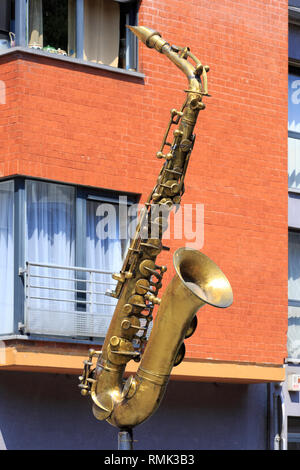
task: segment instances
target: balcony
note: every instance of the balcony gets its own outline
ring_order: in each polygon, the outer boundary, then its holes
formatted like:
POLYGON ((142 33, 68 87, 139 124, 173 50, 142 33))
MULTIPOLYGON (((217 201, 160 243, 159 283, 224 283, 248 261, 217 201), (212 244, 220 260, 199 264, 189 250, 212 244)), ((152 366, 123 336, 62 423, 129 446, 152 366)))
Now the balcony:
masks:
POLYGON ((117 300, 105 295, 106 289, 112 290, 116 282, 111 278, 112 272, 71 266, 72 267, 27 262, 24 272, 25 303, 24 314, 24 325, 20 325, 24 333, 29 334, 78 338, 101 338, 105 337, 117 300))

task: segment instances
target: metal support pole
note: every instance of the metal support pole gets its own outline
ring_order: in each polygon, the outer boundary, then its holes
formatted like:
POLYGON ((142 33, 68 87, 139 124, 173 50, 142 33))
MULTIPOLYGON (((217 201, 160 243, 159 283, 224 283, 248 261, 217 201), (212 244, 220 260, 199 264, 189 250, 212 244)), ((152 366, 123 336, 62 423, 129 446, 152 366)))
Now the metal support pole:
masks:
POLYGON ((15 0, 15 23, 16 45, 18 46, 25 47, 26 45, 26 34, 27 12, 27 4, 26 0, 15 0))
POLYGON ((119 431, 118 436, 118 450, 133 450, 133 436, 132 429, 131 429, 127 431, 119 431))
POLYGON ((84 43, 84 0, 76 0, 76 57, 79 59, 83 59, 84 43))

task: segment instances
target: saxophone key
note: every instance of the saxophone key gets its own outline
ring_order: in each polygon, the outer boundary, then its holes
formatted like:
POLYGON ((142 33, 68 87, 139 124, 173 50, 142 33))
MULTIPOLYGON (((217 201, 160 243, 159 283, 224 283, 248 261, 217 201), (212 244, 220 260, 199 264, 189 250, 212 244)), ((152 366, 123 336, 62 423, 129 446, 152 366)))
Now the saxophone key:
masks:
MULTIPOLYGON (((157 152, 156 156, 158 159, 162 159, 163 158, 167 160, 168 161, 172 159, 173 157, 173 153, 171 152, 166 153, 168 154, 164 154, 164 153, 160 151, 158 152, 157 152)), ((167 145, 171 146, 173 145, 169 143, 165 143, 165 145, 167 145)))
POLYGON ((123 308, 123 312, 128 315, 129 314, 131 313, 133 309, 132 305, 131 305, 127 303, 128 304, 125 304, 123 308))
POLYGON ((139 295, 133 295, 129 298, 129 302, 133 307, 134 308, 140 309, 142 310, 147 307, 144 301, 144 300, 143 296, 139 295))
POLYGON ((178 129, 175 129, 173 133, 174 137, 179 137, 183 136, 183 131, 182 131, 178 129))
POLYGON ((164 187, 166 190, 166 194, 170 196, 176 195, 180 190, 180 184, 175 180, 170 180, 163 184, 160 184, 160 186, 164 187))
POLYGON ((162 196, 159 192, 154 192, 152 196, 152 198, 154 202, 158 202, 162 196))
POLYGON ((151 239, 148 239, 147 242, 143 242, 140 244, 144 249, 147 254, 149 254, 149 256, 156 256, 161 252, 162 248, 162 244, 159 238, 155 238, 151 239))
POLYGON ((122 273, 113 273, 112 276, 113 279, 118 281, 119 282, 124 283, 125 281, 125 275, 122 273))
POLYGON ((180 117, 183 116, 183 112, 179 111, 174 108, 170 111, 172 117, 176 116, 176 115, 180 117))
POLYGON ((192 146, 192 141, 188 139, 183 139, 180 144, 180 148, 185 152, 191 151, 190 150, 192 146))
POLYGON ((173 202, 171 198, 164 198, 159 201, 159 205, 168 208, 169 211, 171 211, 173 207, 173 202))
POLYGON ((142 261, 139 266, 139 270, 143 276, 148 277, 150 277, 153 271, 155 272, 155 262, 149 259, 146 259, 142 261))
POLYGON ((148 328, 146 328, 140 325, 140 322, 138 318, 134 317, 133 316, 130 320, 128 319, 124 319, 121 324, 122 329, 127 330, 125 331, 129 332, 129 330, 133 330, 135 333, 136 329, 138 331, 144 331, 148 328))
POLYGON ((150 282, 146 279, 142 278, 138 280, 135 285, 135 290, 137 294, 139 294, 143 295, 147 293, 149 291, 150 287, 150 282))

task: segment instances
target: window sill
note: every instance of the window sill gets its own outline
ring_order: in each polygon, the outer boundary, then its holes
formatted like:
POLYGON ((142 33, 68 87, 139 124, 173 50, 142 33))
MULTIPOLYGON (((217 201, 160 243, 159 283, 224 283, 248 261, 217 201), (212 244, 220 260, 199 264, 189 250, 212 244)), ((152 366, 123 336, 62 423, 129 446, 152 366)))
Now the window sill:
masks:
POLYGON ((143 80, 146 76, 142 73, 130 70, 118 68, 107 65, 90 62, 80 59, 57 54, 39 50, 35 50, 27 47, 17 47, 12 47, 12 48, 0 51, 0 57, 7 56, 11 55, 15 53, 22 53, 34 56, 39 56, 45 58, 56 60, 63 62, 82 66, 114 73, 125 76, 137 78, 143 80))

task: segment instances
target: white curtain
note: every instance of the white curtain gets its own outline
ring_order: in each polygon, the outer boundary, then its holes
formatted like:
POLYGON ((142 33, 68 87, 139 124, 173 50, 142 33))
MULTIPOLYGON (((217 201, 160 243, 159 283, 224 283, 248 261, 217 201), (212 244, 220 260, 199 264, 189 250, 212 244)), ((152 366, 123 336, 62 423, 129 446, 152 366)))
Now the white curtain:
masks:
POLYGON ((292 358, 300 358, 300 233, 296 232, 289 232, 289 252, 288 275, 288 292, 289 302, 288 325, 288 356, 292 358))
POLYGON ((43 48, 43 4, 42 0, 30 0, 29 5, 29 14, 28 29, 29 27, 28 36, 28 43, 29 47, 38 48, 43 48))
MULTIPOLYGON (((75 197, 74 188, 57 184, 34 181, 26 181, 26 260, 30 262, 71 267, 75 265, 75 197)), ((75 286, 74 280, 74 271, 65 269, 38 267, 31 267, 30 286, 37 286, 30 289, 29 310, 28 320, 30 324, 29 330, 36 333, 61 334, 70 334, 73 330, 74 318, 73 313, 76 307, 74 290, 75 286), (59 300, 49 300, 54 298, 59 300)))
POLYGON ((13 310, 14 288, 14 275, 13 271, 14 267, 13 225, 13 213, 14 191, 14 183, 10 181, 0 183, 0 334, 9 334, 13 333, 13 310))
MULTIPOLYGON (((95 201, 87 201, 87 229, 86 252, 86 262, 88 268, 116 273, 120 271, 122 262, 122 243, 119 237, 119 217, 118 206, 114 204, 108 204, 95 201)), ((94 279, 98 284, 95 285, 94 292, 101 292, 101 294, 94 294, 92 300, 97 303, 93 305, 93 312, 103 314, 110 318, 113 313, 114 307, 116 300, 104 294, 107 289, 112 290, 115 284, 110 274, 101 274, 99 273, 94 275, 94 279)))
POLYGON ((76 0, 68 0, 68 56, 75 57, 76 57, 76 0))
POLYGON ((119 32, 120 24, 120 11, 119 4, 111 0, 85 0, 84 15, 84 29, 85 33, 84 44, 84 59, 93 62, 109 65, 116 67, 118 66, 119 46, 119 42, 120 36, 119 32))

